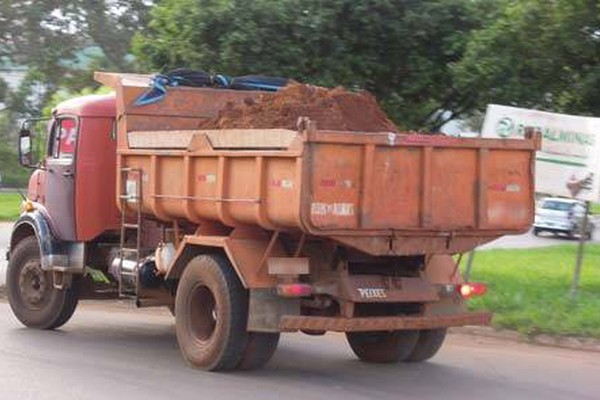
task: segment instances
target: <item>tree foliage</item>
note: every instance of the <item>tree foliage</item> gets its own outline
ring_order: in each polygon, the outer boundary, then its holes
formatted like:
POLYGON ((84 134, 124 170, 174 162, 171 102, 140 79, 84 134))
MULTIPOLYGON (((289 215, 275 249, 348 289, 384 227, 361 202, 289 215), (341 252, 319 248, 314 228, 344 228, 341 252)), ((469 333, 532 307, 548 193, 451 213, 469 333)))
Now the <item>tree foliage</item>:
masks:
POLYGON ((47 100, 60 88, 66 88, 76 91, 93 85, 91 69, 113 69, 125 71, 131 68, 131 60, 128 56, 131 38, 135 32, 145 26, 149 2, 142 0, 67 0, 58 2, 54 0, 25 0, 16 2, 4 0, 0 0, 0 62, 27 66, 29 73, 20 90, 13 94, 7 101, 9 108, 23 114, 39 112, 47 100), (43 84, 45 95, 35 101, 31 98, 32 88, 35 84, 43 84), (96 50, 86 55, 86 49, 96 50))
POLYGON ((470 100, 456 90, 450 65, 460 60, 468 39, 468 33, 478 26, 479 16, 472 0, 432 0, 428 1, 396 0, 257 0, 250 2, 242 0, 164 0, 152 10, 148 28, 135 37, 133 51, 146 71, 166 70, 183 66, 236 75, 256 73, 285 76, 304 82, 328 86, 344 85, 349 88, 370 90, 381 100, 387 112, 405 128, 438 127, 443 121, 439 109, 451 110, 455 116, 468 110, 470 100))
POLYGON ((132 70, 136 66, 149 73, 183 66, 234 75, 257 73, 285 76, 304 82, 328 86, 343 85, 351 89, 367 89, 375 94, 388 112, 402 127, 410 129, 436 129, 447 119, 469 116, 489 103, 499 103, 579 114, 600 115, 600 95, 596 88, 600 82, 600 0, 294 0, 162 0, 154 2, 150 0, 64 0, 25 0, 17 2, 0 0, 0 62, 28 66, 29 74, 21 89, 2 97, 11 109, 23 114, 37 114, 59 88, 75 93, 93 85, 90 69, 132 70), (47 95, 38 102, 32 101, 31 88, 42 84, 47 95), (91 47, 97 50, 82 61, 83 50, 91 47), (132 64, 130 43, 132 38, 137 64, 132 64))
POLYGON ((600 94, 597 89, 600 85, 600 9, 598 0, 520 0, 500 2, 497 17, 488 25, 481 29, 473 31, 464 56, 453 68, 456 84, 465 92, 470 92, 475 101, 474 106, 481 109, 488 103, 509 104, 524 107, 578 114, 600 115, 600 94))

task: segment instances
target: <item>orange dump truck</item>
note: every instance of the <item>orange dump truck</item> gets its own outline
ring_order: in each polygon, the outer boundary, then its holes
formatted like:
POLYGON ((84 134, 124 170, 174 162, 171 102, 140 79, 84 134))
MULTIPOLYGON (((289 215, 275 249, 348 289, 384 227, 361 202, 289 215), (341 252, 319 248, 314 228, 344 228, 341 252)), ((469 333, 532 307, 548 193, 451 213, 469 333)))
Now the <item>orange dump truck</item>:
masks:
POLYGON ((130 297, 139 306, 167 306, 175 316, 177 337, 183 356, 191 365, 208 370, 260 368, 273 356, 281 332, 299 331, 315 336, 329 331, 344 332, 355 355, 368 362, 423 361, 433 356, 443 343, 447 327, 489 323, 490 314, 466 312, 464 298, 484 292, 483 284, 463 283, 452 257, 506 234, 524 232, 531 226, 534 209, 533 184, 533 158, 540 139, 531 136, 523 140, 470 139, 388 132, 322 131, 306 118, 299 120, 297 129, 198 129, 202 121, 216 116, 225 106, 259 96, 257 92, 202 88, 170 88, 162 102, 138 107, 133 103, 148 86, 149 76, 97 72, 96 80, 115 89, 115 95, 83 97, 62 103, 54 111, 42 160, 35 160, 37 135, 27 124, 20 132, 20 160, 34 168, 23 213, 15 225, 8 254, 7 293, 14 314, 27 326, 44 329, 58 328, 71 317, 79 299, 130 297))

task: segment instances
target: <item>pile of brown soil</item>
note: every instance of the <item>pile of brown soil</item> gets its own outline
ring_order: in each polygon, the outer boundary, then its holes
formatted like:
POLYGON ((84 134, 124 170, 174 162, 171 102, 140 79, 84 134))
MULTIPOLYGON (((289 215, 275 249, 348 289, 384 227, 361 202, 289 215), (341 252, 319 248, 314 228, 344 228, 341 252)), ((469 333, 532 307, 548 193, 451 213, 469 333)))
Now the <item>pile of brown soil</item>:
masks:
POLYGON ((274 94, 265 94, 254 100, 249 98, 241 105, 230 104, 220 112, 218 117, 204 121, 198 128, 203 129, 232 129, 237 128, 246 129, 277 128, 296 129, 298 117, 307 117, 316 124, 318 130, 330 130, 376 132, 398 132, 397 128, 379 107, 374 97, 370 93, 364 91, 356 93, 350 92, 341 87, 330 89, 296 83, 292 83, 274 94))

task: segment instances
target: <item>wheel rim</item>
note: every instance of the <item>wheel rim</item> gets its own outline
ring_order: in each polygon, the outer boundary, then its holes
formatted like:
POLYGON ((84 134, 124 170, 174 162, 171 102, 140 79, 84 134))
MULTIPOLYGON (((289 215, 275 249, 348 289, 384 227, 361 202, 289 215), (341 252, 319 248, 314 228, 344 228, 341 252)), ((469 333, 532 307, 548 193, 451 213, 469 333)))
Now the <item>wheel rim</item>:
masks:
POLYGON ((29 260, 22 268, 19 275, 19 288, 20 296, 25 306, 31 309, 40 309, 47 301, 50 295, 50 288, 51 284, 46 273, 41 268, 41 266, 38 260, 29 260))
POLYGON ((204 285, 199 285, 194 288, 190 297, 189 306, 189 314, 191 318, 189 329, 191 335, 196 341, 203 342, 207 342, 211 340, 216 329, 218 318, 218 310, 214 295, 210 289, 204 285))

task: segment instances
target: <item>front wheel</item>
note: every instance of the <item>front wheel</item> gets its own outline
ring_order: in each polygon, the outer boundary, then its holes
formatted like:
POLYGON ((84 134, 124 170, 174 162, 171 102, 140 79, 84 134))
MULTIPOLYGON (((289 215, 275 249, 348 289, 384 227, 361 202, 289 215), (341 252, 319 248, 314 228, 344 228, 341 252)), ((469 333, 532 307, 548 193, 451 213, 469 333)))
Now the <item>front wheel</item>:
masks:
POLYGON ((378 332, 346 332, 346 338, 351 348, 359 359, 366 362, 381 363, 391 363, 406 360, 412 353, 419 340, 419 330, 398 330, 400 331, 378 332))
POLYGON ((35 235, 21 240, 12 252, 8 265, 6 278, 7 284, 7 296, 11 309, 19 321, 28 327, 40 329, 55 329, 66 323, 72 316, 78 303, 78 280, 74 278, 69 288, 59 290, 53 286, 52 272, 42 270, 38 243, 35 235))

